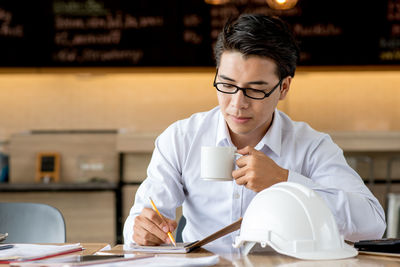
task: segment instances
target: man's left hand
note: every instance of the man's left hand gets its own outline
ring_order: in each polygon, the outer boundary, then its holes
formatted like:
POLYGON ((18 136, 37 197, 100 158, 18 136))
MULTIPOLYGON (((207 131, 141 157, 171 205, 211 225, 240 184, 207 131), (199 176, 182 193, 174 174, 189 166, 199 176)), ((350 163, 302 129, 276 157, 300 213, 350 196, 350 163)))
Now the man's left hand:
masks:
POLYGON ((247 188, 252 190, 258 192, 275 184, 280 182, 287 181, 288 177, 288 170, 282 168, 278 165, 270 158, 260 151, 254 149, 253 147, 248 146, 237 151, 237 153, 244 155, 237 160, 236 163, 239 168, 233 171, 232 175, 238 185, 243 185, 247 188))

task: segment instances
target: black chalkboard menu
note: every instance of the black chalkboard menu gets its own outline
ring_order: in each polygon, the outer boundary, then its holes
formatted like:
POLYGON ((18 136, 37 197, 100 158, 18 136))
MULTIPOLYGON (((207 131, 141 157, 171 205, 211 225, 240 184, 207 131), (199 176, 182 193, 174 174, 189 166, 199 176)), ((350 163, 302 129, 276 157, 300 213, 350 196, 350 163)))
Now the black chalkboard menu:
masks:
POLYGON ((0 0, 0 67, 109 66, 213 66, 213 47, 218 33, 228 17, 242 13, 260 13, 280 16, 289 23, 296 35, 302 51, 300 65, 387 65, 400 63, 400 0, 380 0, 370 1, 356 0, 348 1, 326 0, 300 0, 294 8, 282 11, 269 8, 265 0, 235 0, 223 5, 210 5, 201 0, 33 0, 0 0))

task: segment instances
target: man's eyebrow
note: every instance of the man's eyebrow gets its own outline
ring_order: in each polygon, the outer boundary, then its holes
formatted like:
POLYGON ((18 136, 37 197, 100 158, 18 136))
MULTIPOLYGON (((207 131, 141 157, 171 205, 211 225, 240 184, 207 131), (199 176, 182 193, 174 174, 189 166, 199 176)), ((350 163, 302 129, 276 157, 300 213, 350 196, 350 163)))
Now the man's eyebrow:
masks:
POLYGON ((219 77, 225 80, 232 81, 233 82, 237 82, 235 80, 224 75, 219 75, 219 77))
MULTIPOLYGON (((253 81, 245 83, 247 84, 250 85, 268 85, 269 83, 265 81, 261 80, 257 81, 253 81)), ((232 82, 236 82, 235 80, 224 75, 219 75, 219 77, 225 80, 227 80, 232 82)))
POLYGON ((270 84, 268 82, 260 80, 261 81, 252 81, 247 83, 247 84, 252 85, 265 85, 270 84))

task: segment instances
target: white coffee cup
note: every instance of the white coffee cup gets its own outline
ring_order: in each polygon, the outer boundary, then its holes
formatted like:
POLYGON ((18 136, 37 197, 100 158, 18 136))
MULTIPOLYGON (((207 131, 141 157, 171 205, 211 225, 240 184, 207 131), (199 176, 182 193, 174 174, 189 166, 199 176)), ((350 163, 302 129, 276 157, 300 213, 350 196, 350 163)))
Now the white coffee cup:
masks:
POLYGON ((232 172, 235 167, 236 156, 243 156, 234 152, 238 149, 235 147, 207 146, 202 146, 201 149, 201 178, 206 180, 219 181, 228 181, 233 179, 232 172))

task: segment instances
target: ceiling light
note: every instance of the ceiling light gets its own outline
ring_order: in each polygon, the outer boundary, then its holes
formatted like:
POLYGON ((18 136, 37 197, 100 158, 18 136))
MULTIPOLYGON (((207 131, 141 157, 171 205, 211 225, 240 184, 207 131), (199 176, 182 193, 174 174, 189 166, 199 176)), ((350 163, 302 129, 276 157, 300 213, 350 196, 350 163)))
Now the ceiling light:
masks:
POLYGON ((279 9, 281 10, 290 9, 292 8, 297 4, 298 0, 266 0, 266 1, 271 8, 274 9, 279 9))
POLYGON ((213 5, 222 5, 227 3, 231 1, 229 0, 205 0, 205 3, 213 5))

